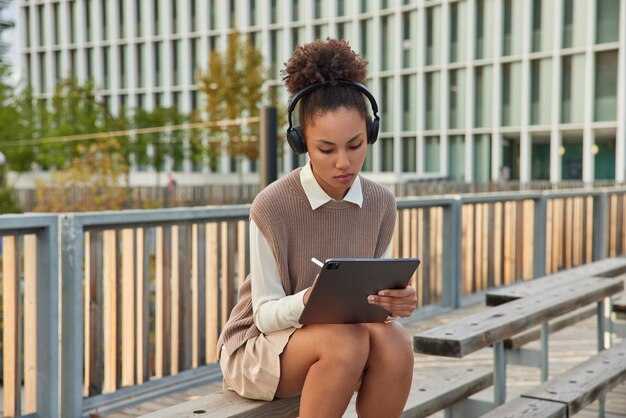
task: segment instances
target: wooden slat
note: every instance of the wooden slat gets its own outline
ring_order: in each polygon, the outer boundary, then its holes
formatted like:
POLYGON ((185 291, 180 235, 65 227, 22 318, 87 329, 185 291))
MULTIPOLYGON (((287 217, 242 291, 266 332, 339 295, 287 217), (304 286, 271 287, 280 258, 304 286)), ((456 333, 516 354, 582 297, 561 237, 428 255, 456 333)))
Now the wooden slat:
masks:
POLYGON ((179 258, 179 270, 180 304, 179 310, 180 314, 179 335, 179 343, 180 363, 179 370, 186 370, 191 368, 192 360, 192 349, 191 344, 192 338, 192 305, 191 284, 190 280, 191 276, 191 261, 189 256, 191 253, 191 228, 189 224, 184 224, 179 226, 179 242, 178 251, 181 256, 179 258))
POLYGON ((155 377, 162 377, 170 374, 170 338, 171 334, 170 323, 171 319, 170 314, 170 305, 171 297, 170 290, 171 270, 170 265, 171 231, 171 227, 166 226, 156 228, 156 277, 155 338, 155 377))
POLYGON ((171 299, 170 312, 171 316, 170 329, 170 374, 177 374, 180 370, 180 346, 181 332, 180 328, 181 322, 181 295, 180 262, 179 229, 178 225, 171 226, 171 274, 170 291, 171 299))
POLYGON ((24 327, 24 414, 34 413, 37 412, 37 329, 39 325, 37 321, 37 239, 36 235, 24 235, 24 252, 26 256, 24 258, 24 323, 29 325, 24 327))
POLYGON ((485 310, 450 323, 421 333, 414 337, 414 351, 420 353, 456 357, 461 357, 519 333, 533 326, 538 325, 571 311, 623 291, 624 285, 622 280, 599 278, 582 278, 574 281, 569 285, 562 286, 537 295, 533 295, 485 310))
POLYGON ((150 376, 149 367, 149 288, 148 280, 150 271, 149 266, 149 248, 148 229, 138 228, 136 231, 136 255, 137 259, 136 270, 136 342, 137 357, 136 355, 137 369, 136 377, 138 385, 148 381, 150 376))
POLYGON ((85 385, 84 392, 85 396, 90 396, 101 394, 103 389, 104 356, 103 351, 103 283, 101 279, 103 271, 103 237, 102 232, 93 231, 85 233, 85 277, 86 277, 84 302, 85 328, 84 344, 85 348, 84 358, 85 366, 85 385))
POLYGON ((199 290, 200 286, 199 281, 200 272, 199 265, 199 249, 198 224, 193 224, 191 233, 192 235, 191 258, 192 265, 191 270, 191 287, 192 299, 191 297, 192 309, 191 313, 192 323, 191 327, 192 333, 192 340, 191 344, 192 354, 192 367, 197 367, 201 364, 199 361, 200 353, 202 350, 200 346, 200 336, 202 328, 199 324, 200 320, 200 310, 199 306, 200 300, 200 294, 199 290))
POLYGON ((118 348, 117 327, 117 270, 116 231, 112 230, 107 230, 103 232, 103 238, 104 242, 103 246, 104 254, 103 272, 104 292, 104 313, 103 317, 104 323, 104 373, 103 392, 112 392, 116 390, 117 386, 117 363, 118 359, 117 352, 118 348))
POLYGON ((422 243, 423 252, 426 256, 424 262, 420 265, 423 272, 423 284, 422 293, 424 297, 423 301, 424 305, 430 304, 433 300, 432 284, 434 280, 434 277, 432 273, 432 268, 433 260, 431 248, 431 218, 430 214, 431 212, 429 208, 424 208, 422 211, 422 221, 423 227, 422 236, 423 240, 422 243))
POLYGON ((503 252, 503 239, 504 235, 503 216, 503 203, 498 202, 494 204, 494 283, 496 286, 500 286, 504 283, 503 274, 503 264, 502 260, 503 252))
POLYGON ((135 315, 136 311, 135 300, 135 274, 136 270, 135 263, 135 230, 128 228, 122 230, 121 237, 122 252, 121 253, 122 262, 121 283, 122 296, 121 311, 122 318, 121 322, 122 332, 121 350, 122 369, 121 382, 122 386, 131 386, 135 384, 135 359, 136 351, 135 340, 136 336, 135 315))
POLYGON ((559 403, 526 398, 518 397, 497 408, 482 416, 481 418, 562 418, 568 418, 567 409, 565 405, 559 403))
POLYGON ((224 325, 228 319, 235 302, 234 295, 235 289, 234 264, 235 242, 235 224, 228 222, 222 222, 221 227, 221 281, 222 301, 221 324, 224 325))
POLYGON ((219 242, 218 232, 219 234, 218 224, 209 222, 206 226, 206 297, 206 362, 213 362, 217 360, 217 356, 216 347, 220 330, 219 313, 219 242))
POLYGON ((22 364, 20 360, 22 351, 21 340, 22 327, 20 318, 21 306, 21 300, 19 279, 20 275, 20 257, 18 236, 2 236, 3 250, 3 292, 2 296, 3 326, 3 394, 4 416, 17 416, 21 414, 21 394, 22 364))
POLYGON ((578 365, 564 373, 558 375, 542 385, 526 392, 521 396, 567 404, 568 416, 572 416, 597 399, 600 395, 609 391, 620 383, 626 381, 626 340, 610 348, 603 351, 583 363, 578 365))

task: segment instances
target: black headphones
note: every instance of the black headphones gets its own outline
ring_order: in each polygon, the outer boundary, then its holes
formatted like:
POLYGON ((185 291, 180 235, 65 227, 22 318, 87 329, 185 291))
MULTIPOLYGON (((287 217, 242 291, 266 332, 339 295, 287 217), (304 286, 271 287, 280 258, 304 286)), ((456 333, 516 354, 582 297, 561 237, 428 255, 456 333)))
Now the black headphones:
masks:
POLYGON ((289 125, 286 134, 289 145, 297 154, 303 154, 307 151, 304 139, 304 132, 300 126, 293 127, 292 122, 292 114, 299 100, 304 96, 314 90, 323 86, 334 85, 355 87, 369 99, 373 113, 373 117, 369 117, 366 121, 367 144, 373 144, 376 140, 378 135, 380 120, 378 113, 378 107, 375 99, 368 89, 361 83, 355 81, 345 80, 336 80, 331 83, 317 83, 306 87, 298 91, 292 98, 288 108, 288 121, 289 125))

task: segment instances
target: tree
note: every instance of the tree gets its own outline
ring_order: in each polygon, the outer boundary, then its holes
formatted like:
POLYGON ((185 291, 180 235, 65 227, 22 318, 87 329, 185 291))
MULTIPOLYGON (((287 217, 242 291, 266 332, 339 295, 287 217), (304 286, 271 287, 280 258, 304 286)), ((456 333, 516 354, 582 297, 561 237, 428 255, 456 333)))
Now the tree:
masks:
MULTIPOLYGON (((267 79, 266 71, 263 66, 263 57, 260 51, 256 49, 249 37, 243 37, 236 32, 229 35, 227 48, 225 52, 212 51, 206 73, 199 72, 198 77, 200 86, 199 90, 205 97, 204 117, 209 121, 214 122, 259 116, 263 100, 263 87, 267 79)), ((223 145, 231 157, 235 157, 240 160, 244 157, 253 160, 257 159, 259 151, 258 145, 259 129, 259 123, 243 123, 226 127, 214 126, 207 128, 208 138, 208 149, 209 159, 216 154, 220 153, 223 145)))
POLYGON ((128 184, 129 167, 125 159, 119 151, 120 145, 116 140, 95 141, 88 145, 80 144, 76 146, 75 157, 60 170, 53 172, 49 183, 41 180, 36 182, 36 195, 37 205, 34 211, 45 212, 61 212, 111 210, 119 210, 127 207, 129 200, 128 191, 123 187, 128 184))

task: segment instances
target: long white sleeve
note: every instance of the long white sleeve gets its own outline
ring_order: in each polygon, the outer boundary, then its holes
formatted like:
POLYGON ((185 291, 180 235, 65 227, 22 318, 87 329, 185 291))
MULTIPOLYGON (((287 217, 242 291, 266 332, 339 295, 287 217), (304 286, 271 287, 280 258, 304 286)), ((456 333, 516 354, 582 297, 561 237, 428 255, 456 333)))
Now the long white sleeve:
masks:
POLYGON ((287 296, 283 289, 276 260, 269 244, 254 222, 250 221, 250 266, 252 286, 252 301, 255 325, 262 332, 266 334, 292 327, 300 328, 302 325, 297 322, 304 308, 303 297, 306 289, 296 294, 287 296))

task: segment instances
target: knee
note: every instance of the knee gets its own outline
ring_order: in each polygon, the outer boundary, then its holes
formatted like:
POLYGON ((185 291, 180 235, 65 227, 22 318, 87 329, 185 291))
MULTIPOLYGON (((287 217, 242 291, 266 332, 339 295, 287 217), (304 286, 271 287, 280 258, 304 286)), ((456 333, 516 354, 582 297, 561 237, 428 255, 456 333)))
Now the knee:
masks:
POLYGON ((412 347, 412 339, 400 324, 377 324, 370 327, 370 333, 372 342, 370 353, 370 361, 380 362, 399 369, 405 369, 411 373, 413 368, 414 360, 414 355, 412 347))
POLYGON ((343 324, 341 325, 330 325, 326 327, 325 340, 321 357, 328 359, 339 365, 350 366, 362 369, 364 367, 369 355, 370 346, 369 333, 367 326, 363 324, 343 324))

